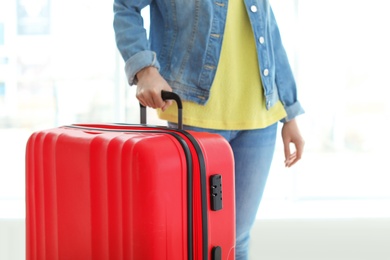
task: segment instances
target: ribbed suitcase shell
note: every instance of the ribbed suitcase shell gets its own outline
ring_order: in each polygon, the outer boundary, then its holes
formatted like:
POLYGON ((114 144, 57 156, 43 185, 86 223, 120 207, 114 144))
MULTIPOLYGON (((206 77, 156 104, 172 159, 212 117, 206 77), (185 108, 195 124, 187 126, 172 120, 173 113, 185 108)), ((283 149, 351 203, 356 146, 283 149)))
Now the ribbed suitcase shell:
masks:
POLYGON ((40 131, 32 134, 27 144, 26 155, 26 234, 27 260, 46 259, 96 260, 103 259, 162 260, 205 259, 234 259, 235 226, 234 211, 234 192, 233 159, 229 144, 219 135, 204 133, 187 132, 158 127, 119 125, 75 125, 40 131), (222 175, 223 207, 219 210, 212 210, 213 186, 210 182, 210 177, 222 175))

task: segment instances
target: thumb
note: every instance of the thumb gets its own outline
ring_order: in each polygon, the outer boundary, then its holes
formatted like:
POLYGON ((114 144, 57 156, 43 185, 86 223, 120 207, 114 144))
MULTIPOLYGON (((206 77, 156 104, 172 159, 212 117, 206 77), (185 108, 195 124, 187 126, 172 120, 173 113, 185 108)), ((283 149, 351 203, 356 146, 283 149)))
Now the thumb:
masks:
POLYGON ((172 105, 173 101, 171 100, 166 100, 164 105, 162 106, 161 110, 164 112, 168 107, 172 105))

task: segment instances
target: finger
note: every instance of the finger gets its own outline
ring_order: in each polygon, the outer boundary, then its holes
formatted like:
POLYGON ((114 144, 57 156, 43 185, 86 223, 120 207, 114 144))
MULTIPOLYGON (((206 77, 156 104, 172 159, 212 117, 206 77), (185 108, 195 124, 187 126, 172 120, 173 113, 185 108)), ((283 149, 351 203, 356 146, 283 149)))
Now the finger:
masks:
POLYGON ((286 168, 287 166, 288 168, 291 167, 296 164, 299 160, 300 159, 296 158, 292 160, 287 164, 286 168))
POLYGON ((290 167, 297 163, 301 158, 303 153, 304 141, 300 140, 302 141, 296 142, 294 143, 295 147, 294 158, 290 160, 289 164, 289 168, 290 167))
POLYGON ((291 154, 285 159, 286 164, 288 161, 294 160, 296 157, 296 152, 295 152, 291 154))
POLYGON ((165 101, 165 103, 163 107, 161 108, 163 112, 170 106, 172 105, 173 101, 172 100, 169 100, 165 101))
POLYGON ((147 101, 145 97, 145 93, 143 89, 141 89, 138 87, 137 86, 136 97, 140 104, 146 107, 148 106, 148 105, 147 101))
POLYGON ((138 101, 142 106, 147 107, 147 105, 143 98, 137 94, 136 97, 138 101))
POLYGON ((151 97, 151 100, 150 107, 155 108, 153 109, 160 107, 160 104, 163 102, 161 98, 161 101, 160 101, 158 96, 154 95, 156 94, 154 92, 151 97))
POLYGON ((295 143, 295 151, 286 162, 286 167, 290 167, 297 163, 301 158, 303 153, 304 142, 302 140, 301 142, 295 143))
POLYGON ((162 100, 161 96, 154 91, 146 91, 142 89, 142 90, 139 91, 136 96, 142 105, 153 108, 158 108, 163 106, 164 105, 164 101, 162 100))
POLYGON ((285 165, 288 169, 289 168, 293 166, 298 160, 295 156, 294 158, 292 158, 289 160, 288 161, 285 165))
POLYGON ((285 161, 285 167, 288 167, 292 166, 293 162, 294 164, 296 160, 296 153, 294 152, 293 154, 289 155, 289 156, 285 161))
POLYGON ((287 161, 289 158, 291 154, 290 151, 290 142, 288 141, 284 141, 284 150, 285 160, 287 161))
POLYGON ((162 95, 162 90, 171 92, 172 90, 169 85, 164 85, 162 88, 155 92, 153 92, 153 96, 154 108, 160 108, 164 111, 167 108, 172 104, 172 100, 163 100, 162 95))
POLYGON ((302 141, 296 144, 296 149, 297 159, 300 160, 302 156, 304 148, 304 141, 302 141))

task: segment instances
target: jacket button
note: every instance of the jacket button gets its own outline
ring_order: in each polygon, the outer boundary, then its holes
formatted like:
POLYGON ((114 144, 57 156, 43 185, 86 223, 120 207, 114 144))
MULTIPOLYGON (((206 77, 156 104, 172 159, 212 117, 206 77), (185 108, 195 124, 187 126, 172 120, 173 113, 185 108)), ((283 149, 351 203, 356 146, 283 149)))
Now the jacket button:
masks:
POLYGON ((254 5, 253 4, 250 8, 250 9, 253 13, 257 12, 257 7, 254 5))
POLYGON ((266 68, 263 72, 264 77, 265 76, 268 76, 269 74, 269 70, 267 69, 266 68))
POLYGON ((265 41, 264 37, 259 37, 259 40, 260 44, 263 44, 265 41))

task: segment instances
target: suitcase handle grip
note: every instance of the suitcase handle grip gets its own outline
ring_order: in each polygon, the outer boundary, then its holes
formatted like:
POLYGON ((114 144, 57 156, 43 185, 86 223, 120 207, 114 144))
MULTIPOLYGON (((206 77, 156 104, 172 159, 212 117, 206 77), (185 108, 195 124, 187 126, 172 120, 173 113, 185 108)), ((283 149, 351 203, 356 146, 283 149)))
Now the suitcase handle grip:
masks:
MULTIPOLYGON (((183 108, 181 99, 179 95, 173 92, 165 91, 164 90, 161 92, 161 96, 163 100, 175 100, 178 108, 178 128, 179 130, 183 130, 183 122, 182 117, 183 119, 182 112, 183 108)), ((140 123, 143 124, 147 124, 147 120, 146 107, 144 106, 140 103, 140 123)))

